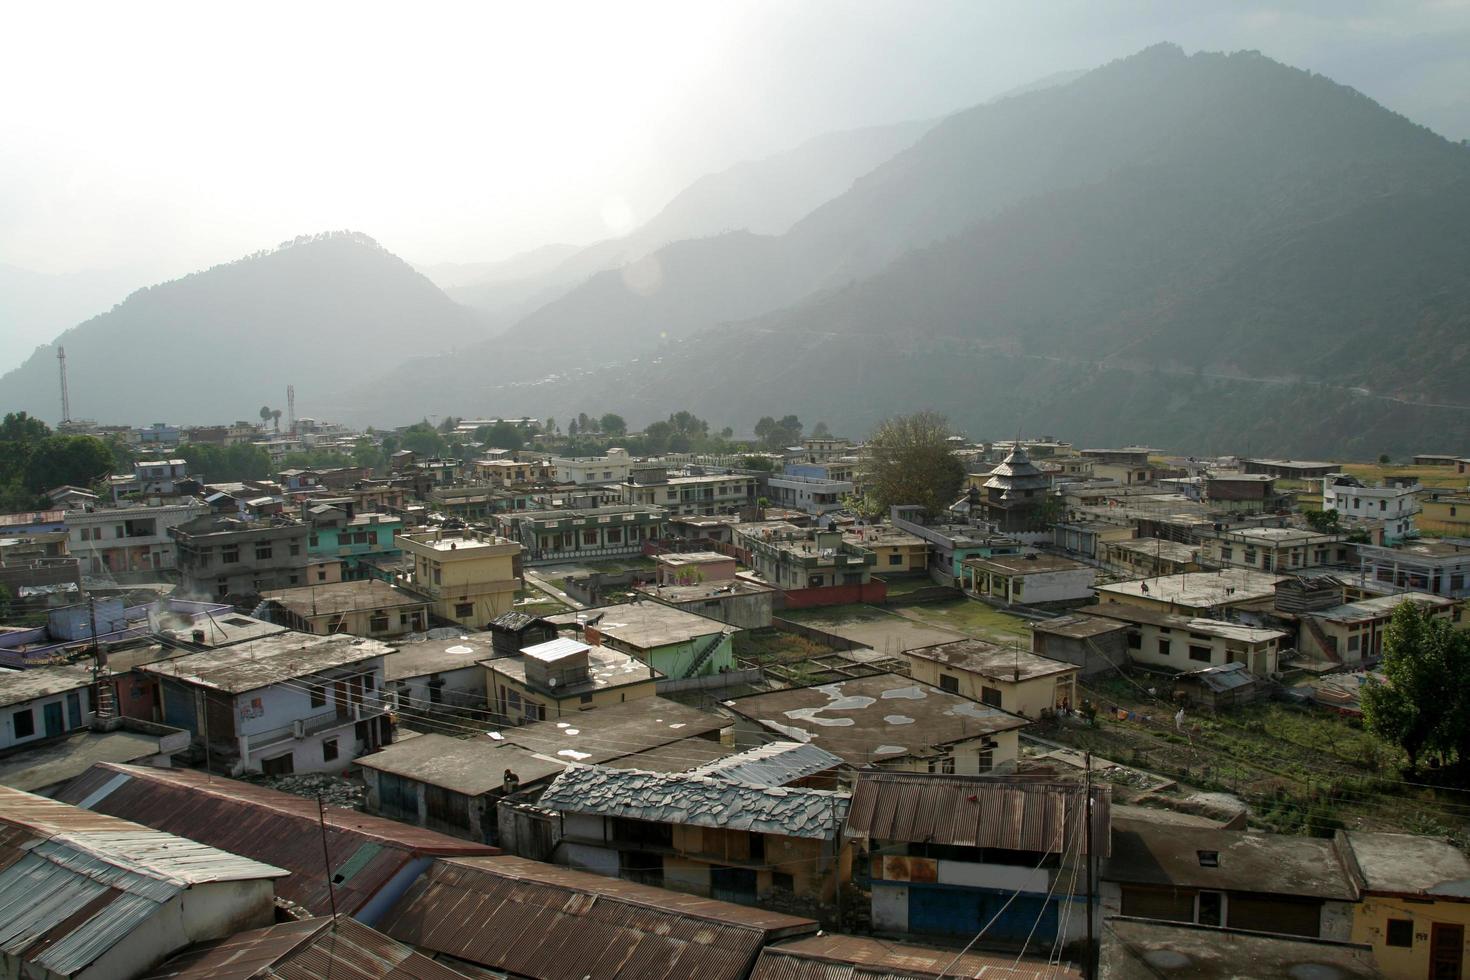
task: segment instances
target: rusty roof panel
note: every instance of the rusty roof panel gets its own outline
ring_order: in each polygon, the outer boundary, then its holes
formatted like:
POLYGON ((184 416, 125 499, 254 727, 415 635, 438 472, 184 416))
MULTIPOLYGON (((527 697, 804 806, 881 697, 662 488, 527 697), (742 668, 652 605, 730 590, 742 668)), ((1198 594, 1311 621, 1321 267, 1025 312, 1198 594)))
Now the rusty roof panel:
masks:
POLYGON ((1009 955, 972 952, 959 956, 956 950, 916 946, 840 934, 825 934, 765 948, 750 976, 750 980, 932 980, 941 976, 983 978, 987 980, 1080 980, 1081 974, 1068 964, 1051 965, 1035 958, 1019 960, 1009 955))
POLYGON ((322 918, 292 922, 244 932, 221 941, 201 945, 164 963, 143 980, 250 980, 255 977, 270 980, 464 980, 464 976, 345 916, 336 919, 322 918))
POLYGON ((775 938, 815 932, 815 921, 668 891, 522 859, 503 857, 438 860, 384 919, 383 928, 392 939, 492 969, 545 980, 575 980, 582 977, 661 978, 744 978, 761 947, 775 938))
MULTIPOLYGON (((188 770, 166 770, 100 763, 67 786, 58 796, 97 811, 184 836, 290 870, 290 876, 277 882, 277 894, 319 915, 330 912, 331 900, 323 871, 322 844, 316 801, 246 783, 188 770)), ((330 808, 324 813, 332 871, 345 879, 335 885, 337 908, 350 914, 360 910, 403 866, 423 856, 496 854, 496 849, 350 810, 330 808)))
MULTIPOLYGON (((862 839, 904 841, 1057 853, 1068 851, 1080 828, 1081 787, 1077 784, 1012 777, 982 777, 865 771, 860 774, 852 799, 847 822, 847 835, 862 839)), ((1101 856, 1109 854, 1110 788, 1094 787, 1094 838, 1101 856)))

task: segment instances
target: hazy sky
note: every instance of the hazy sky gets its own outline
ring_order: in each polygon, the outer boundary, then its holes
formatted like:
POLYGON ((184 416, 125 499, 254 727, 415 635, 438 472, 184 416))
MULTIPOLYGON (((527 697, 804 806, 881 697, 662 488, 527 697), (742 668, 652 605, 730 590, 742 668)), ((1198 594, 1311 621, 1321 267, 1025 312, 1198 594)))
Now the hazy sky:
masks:
POLYGON ((622 215, 643 219, 698 174, 782 149, 823 131, 943 114, 1053 72, 1095 65, 1167 39, 1192 50, 1249 48, 1331 76, 1456 140, 1470 137, 1470 3, 1329 1, 1315 4, 883 0, 419 3, 108 3, 11 3, 0 20, 0 262, 46 272, 125 267, 156 277, 183 273, 306 233, 339 228, 362 230, 414 262, 493 259, 549 241, 591 241, 622 215))

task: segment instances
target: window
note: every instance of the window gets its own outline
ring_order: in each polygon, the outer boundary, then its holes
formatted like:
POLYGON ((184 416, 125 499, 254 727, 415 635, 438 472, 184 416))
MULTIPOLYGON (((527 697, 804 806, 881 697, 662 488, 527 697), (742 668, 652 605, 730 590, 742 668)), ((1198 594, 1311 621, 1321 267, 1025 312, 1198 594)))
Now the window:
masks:
POLYGON ((311 684, 308 689, 309 691, 309 703, 311 708, 321 707, 325 705, 325 691, 322 685, 318 684, 311 684))
POLYGON ((900 554, 895 552, 888 556, 888 565, 903 565, 903 556, 900 554))
POLYGON ((441 571, 440 567, 436 565, 432 571, 432 578, 435 585, 441 585, 441 571))
POLYGON ((1189 660, 1206 663, 1211 661, 1212 655, 1212 651, 1210 647, 1206 647, 1194 645, 1190 645, 1189 650, 1189 660))
POLYGON ((790 873, 774 871, 771 874, 771 882, 772 890, 788 893, 794 893, 794 878, 790 873))
POLYGON ((35 735, 35 722, 33 713, 31 709, 17 711, 12 715, 15 738, 26 738, 35 735))
POLYGON ((223 564, 235 563, 239 561, 239 549, 238 545, 228 545, 221 548, 221 560, 223 564))
POLYGON ((582 533, 582 544, 588 546, 593 546, 597 545, 598 533, 595 529, 585 529, 582 533))
POLYGON ((998 689, 986 686, 982 686, 980 699, 982 703, 995 707, 1001 707, 1002 701, 1002 692, 998 689))
POLYGON ((387 614, 376 614, 370 617, 369 626, 370 632, 381 633, 388 631, 389 620, 387 614))
POLYGON ((455 604, 455 616, 458 618, 468 618, 474 616, 474 607, 472 602, 461 602, 455 604))
POLYGON ((1413 920, 1391 918, 1387 920, 1385 933, 1387 945, 1397 947, 1411 947, 1413 942, 1413 920))
POLYGON ((1386 511, 1386 500, 1379 500, 1380 507, 1380 511, 1386 511))
POLYGON ((952 675, 939 674, 939 686, 942 691, 953 693, 958 693, 959 689, 958 678, 952 675))
POLYGON ((941 774, 954 774, 955 770, 955 759, 951 756, 944 756, 928 760, 927 765, 927 770, 930 773, 941 774))
POLYGON ((1165 637, 1158 640, 1158 654, 1165 657, 1169 656, 1171 651, 1171 641, 1165 637))
POLYGON ((1215 868, 1219 867, 1219 852, 1211 850, 1201 850, 1196 853, 1200 867, 1215 868))
POLYGON ((273 553, 271 544, 257 544, 255 548, 255 556, 257 560, 266 560, 271 558, 273 553))
POLYGON ((1218 926, 1222 924, 1223 902, 1223 894, 1215 891, 1201 891, 1198 896, 1198 913, 1197 920, 1200 925, 1218 926))
POLYGON ((292 556, 298 556, 300 553, 300 544, 296 542, 292 542, 289 546, 289 554, 292 556))
POLYGON ((589 705, 593 702, 593 694, 589 693, 580 695, 579 702, 580 704, 589 705))
POLYGON ((1129 649, 1137 650, 1141 649, 1141 634, 1135 630, 1130 630, 1127 637, 1127 645, 1129 649))
POLYGON ((318 546, 319 542, 318 534, 313 533, 309 536, 308 543, 310 547, 314 547, 318 546))
POLYGON ((1233 548, 1229 546, 1221 546, 1221 558, 1225 561, 1229 561, 1233 559, 1233 548))
POLYGON ((324 762, 330 762, 336 760, 339 754, 338 740, 334 738, 332 739, 324 740, 322 744, 322 757, 324 762))

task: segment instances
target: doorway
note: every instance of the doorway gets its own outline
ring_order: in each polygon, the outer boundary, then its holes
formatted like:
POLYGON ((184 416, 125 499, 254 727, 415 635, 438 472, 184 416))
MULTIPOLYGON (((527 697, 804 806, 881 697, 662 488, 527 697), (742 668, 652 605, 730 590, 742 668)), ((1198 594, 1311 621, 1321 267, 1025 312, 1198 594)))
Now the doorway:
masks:
POLYGON ((1463 960, 1464 927, 1460 925, 1433 923, 1431 927, 1429 980, 1461 980, 1463 960))
POLYGON ((289 752, 282 755, 267 759, 261 761, 263 775, 269 777, 288 775, 294 773, 294 753, 289 752))
POLYGON ((43 715, 45 733, 46 737, 56 737, 64 734, 63 705, 59 700, 44 705, 43 715))

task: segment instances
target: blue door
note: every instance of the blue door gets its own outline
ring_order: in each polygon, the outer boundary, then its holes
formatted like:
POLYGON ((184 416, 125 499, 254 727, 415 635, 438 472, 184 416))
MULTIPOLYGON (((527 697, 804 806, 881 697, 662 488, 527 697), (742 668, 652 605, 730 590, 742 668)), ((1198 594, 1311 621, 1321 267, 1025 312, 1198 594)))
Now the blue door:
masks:
POLYGON ((61 702, 57 701, 44 704, 44 716, 45 736, 54 737, 64 734, 63 707, 61 702))
POLYGON ((79 692, 70 692, 67 696, 67 724, 69 729, 76 729, 82 726, 81 698, 79 692))
POLYGON ((911 884, 909 895, 909 927, 912 932, 971 937, 990 922, 984 939, 1015 943, 1025 942, 1029 933, 1032 943, 1051 943, 1055 938, 1058 923, 1057 904, 1040 895, 1019 895, 1005 907, 1011 893, 962 889, 928 888, 911 884))

